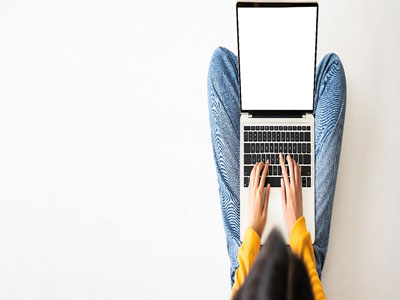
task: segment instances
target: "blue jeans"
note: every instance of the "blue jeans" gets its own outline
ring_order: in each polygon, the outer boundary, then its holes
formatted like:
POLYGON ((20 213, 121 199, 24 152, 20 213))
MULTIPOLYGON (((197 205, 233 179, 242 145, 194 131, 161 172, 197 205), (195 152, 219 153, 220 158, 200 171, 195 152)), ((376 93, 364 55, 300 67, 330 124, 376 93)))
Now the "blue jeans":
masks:
MULTIPOLYGON (((235 272, 238 266, 238 249, 241 245, 240 236, 240 173, 239 162, 240 112, 237 57, 231 52, 224 48, 217 48, 211 59, 208 75, 208 103, 212 145, 218 180, 220 201, 230 263, 231 286, 233 286, 235 272)), ((316 88, 314 105, 315 131, 315 234, 314 250, 317 271, 320 277, 327 253, 333 203, 340 155, 346 104, 346 82, 344 70, 340 60, 336 54, 327 54, 318 66, 316 78, 316 88)))

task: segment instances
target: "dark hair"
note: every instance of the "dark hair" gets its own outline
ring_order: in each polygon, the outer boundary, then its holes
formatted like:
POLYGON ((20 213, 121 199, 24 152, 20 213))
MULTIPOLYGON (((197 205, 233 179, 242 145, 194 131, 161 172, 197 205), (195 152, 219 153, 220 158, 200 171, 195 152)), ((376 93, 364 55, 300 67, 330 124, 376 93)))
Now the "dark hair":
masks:
POLYGON ((307 271, 305 265, 297 256, 292 253, 290 249, 285 243, 280 233, 275 229, 272 230, 260 252, 244 283, 235 294, 234 300, 268 300, 283 299, 287 300, 296 299, 314 299, 307 271))

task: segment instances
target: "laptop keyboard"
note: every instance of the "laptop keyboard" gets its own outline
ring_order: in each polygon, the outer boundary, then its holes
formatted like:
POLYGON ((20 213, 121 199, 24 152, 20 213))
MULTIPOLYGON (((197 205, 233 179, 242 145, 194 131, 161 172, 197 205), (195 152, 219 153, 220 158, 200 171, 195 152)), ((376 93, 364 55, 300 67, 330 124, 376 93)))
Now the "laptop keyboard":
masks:
POLYGON ((280 179, 282 176, 282 170, 280 164, 279 152, 283 154, 285 159, 285 164, 290 177, 290 174, 287 162, 287 154, 290 154, 293 159, 299 163, 301 171, 303 187, 311 187, 311 126, 244 126, 244 178, 244 187, 248 187, 250 178, 250 174, 256 162, 269 160, 270 163, 265 187, 269 182, 272 187, 280 187, 280 179))

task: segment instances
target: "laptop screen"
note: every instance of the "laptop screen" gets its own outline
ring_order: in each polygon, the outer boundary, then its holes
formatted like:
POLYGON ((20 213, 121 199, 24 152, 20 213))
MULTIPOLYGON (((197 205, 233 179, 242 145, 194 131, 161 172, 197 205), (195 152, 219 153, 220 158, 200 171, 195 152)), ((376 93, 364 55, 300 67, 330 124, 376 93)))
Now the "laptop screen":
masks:
POLYGON ((240 74, 241 110, 313 110, 317 19, 317 4, 310 6, 304 6, 270 7, 266 6, 254 7, 237 7, 240 74))

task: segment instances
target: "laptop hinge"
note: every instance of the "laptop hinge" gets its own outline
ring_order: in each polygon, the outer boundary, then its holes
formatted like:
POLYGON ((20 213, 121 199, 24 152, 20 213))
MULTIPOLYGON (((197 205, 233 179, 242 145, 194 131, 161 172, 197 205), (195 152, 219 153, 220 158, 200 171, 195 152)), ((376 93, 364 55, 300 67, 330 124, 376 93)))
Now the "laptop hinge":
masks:
POLYGON ((306 112, 308 113, 304 113, 302 117, 305 118, 307 118, 309 116, 313 116, 313 113, 306 112))
POLYGON ((270 111, 268 113, 262 112, 258 112, 254 111, 250 113, 249 112, 248 117, 253 118, 301 118, 306 115, 306 113, 299 111, 294 112, 270 111))

